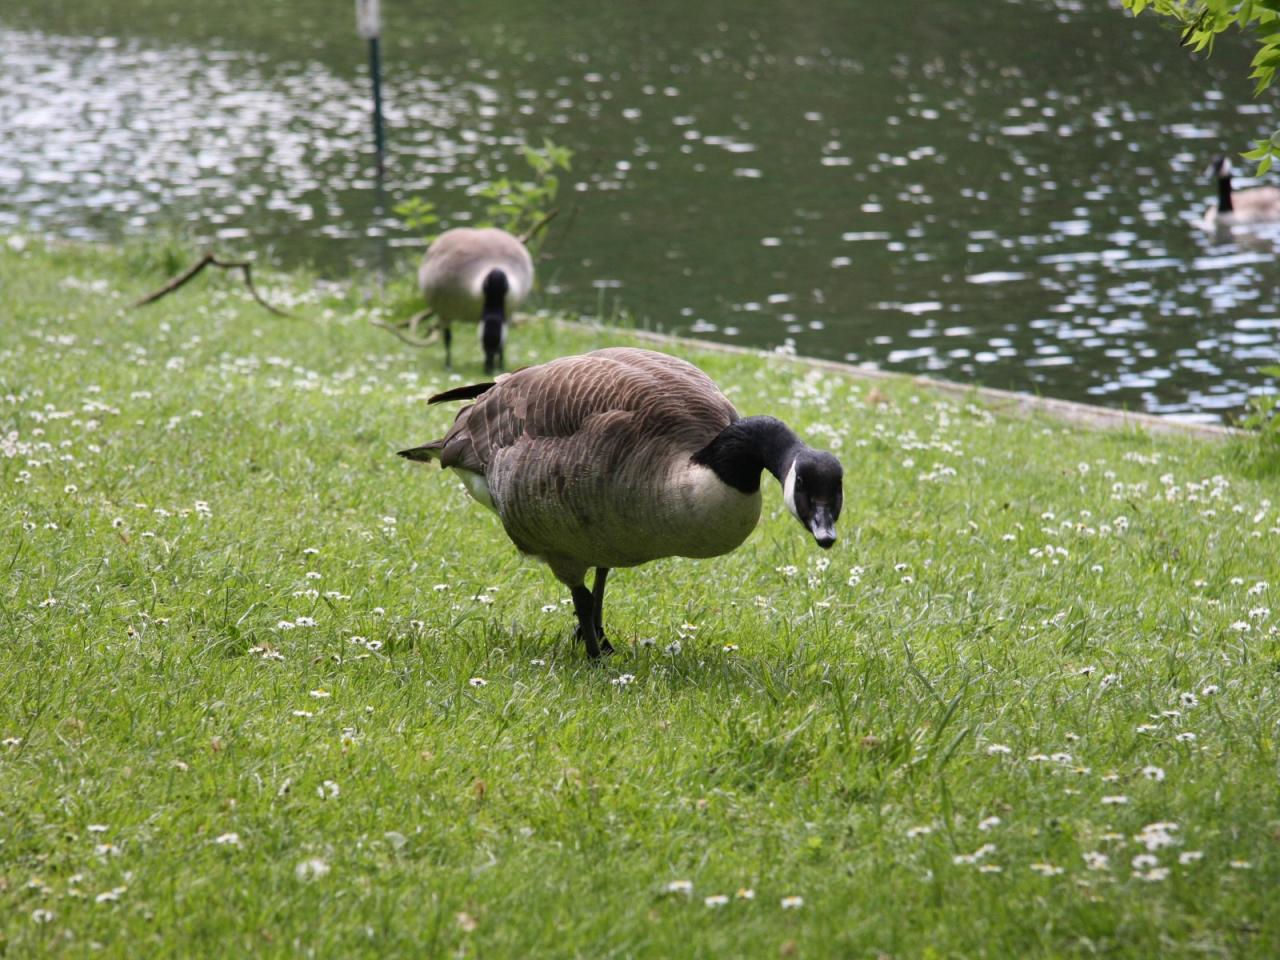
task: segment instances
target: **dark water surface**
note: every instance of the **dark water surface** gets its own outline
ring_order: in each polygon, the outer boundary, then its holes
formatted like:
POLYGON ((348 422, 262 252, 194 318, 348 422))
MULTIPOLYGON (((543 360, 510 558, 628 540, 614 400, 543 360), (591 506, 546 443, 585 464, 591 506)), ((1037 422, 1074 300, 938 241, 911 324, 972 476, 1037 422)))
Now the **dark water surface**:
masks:
MULTIPOLYGON (((1252 101, 1243 46, 1224 42, 1210 62, 1193 61, 1158 23, 1085 2, 925 0, 912 4, 799 0, 784 3, 561 0, 452 5, 384 0, 390 197, 421 194, 462 217, 481 208, 466 189, 505 170, 523 175, 516 145, 548 137, 576 151, 575 167, 540 269, 549 302, 593 314, 621 307, 668 330, 1120 406, 1210 420, 1240 408, 1248 392, 1271 387, 1256 367, 1277 361, 1277 229, 1211 235, 1195 225, 1214 192, 1202 172, 1213 155, 1275 128, 1274 97, 1252 101)), ((365 53, 349 2, 7 0, 0 8, 0 232, 34 229, 96 239, 185 223, 194 234, 342 273, 374 259, 380 229, 407 256, 416 242, 387 218, 375 223, 365 53)))

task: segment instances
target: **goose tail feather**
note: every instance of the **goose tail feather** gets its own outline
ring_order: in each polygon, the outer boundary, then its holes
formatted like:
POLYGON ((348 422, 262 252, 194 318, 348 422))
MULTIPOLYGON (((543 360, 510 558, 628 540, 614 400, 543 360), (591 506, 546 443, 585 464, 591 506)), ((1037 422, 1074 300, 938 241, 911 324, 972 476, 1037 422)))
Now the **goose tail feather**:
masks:
POLYGON ((441 439, 416 447, 398 451, 398 455, 412 461, 427 462, 440 459, 445 440, 441 439))
POLYGON ((428 404, 433 404, 452 401, 473 399, 483 394, 495 386, 497 382, 485 382, 476 384, 454 388, 432 396, 428 400, 428 404))

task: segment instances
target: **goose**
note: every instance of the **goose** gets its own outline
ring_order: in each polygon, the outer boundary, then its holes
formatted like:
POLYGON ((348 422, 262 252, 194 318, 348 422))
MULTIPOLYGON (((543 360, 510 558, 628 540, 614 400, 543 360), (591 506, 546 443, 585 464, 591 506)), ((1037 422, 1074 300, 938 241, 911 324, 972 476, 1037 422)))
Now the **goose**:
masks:
POLYGON ((714 382, 696 366, 670 355, 636 348, 608 348, 527 367, 489 382, 449 390, 430 398, 429 403, 468 400, 443 438, 398 453, 412 461, 437 461, 460 477, 471 497, 495 513, 517 549, 542 561, 571 592, 579 635, 591 660, 614 650, 603 633, 602 607, 606 580, 612 568, 636 566, 663 557, 709 558, 736 549, 756 527, 761 509, 760 474, 767 469, 782 485, 785 505, 824 549, 833 545, 842 504, 842 466, 834 455, 808 447, 784 422, 769 416, 741 417, 714 382), (591 590, 584 583, 590 568, 596 568, 591 590))
POLYGON ((446 366, 451 366, 452 322, 480 321, 486 373, 490 374, 503 365, 507 320, 531 290, 534 276, 533 262, 527 249, 519 239, 506 231, 495 228, 456 228, 444 232, 432 242, 419 269, 419 285, 428 306, 437 315, 445 347, 446 366))
POLYGON ((1218 225, 1237 225, 1280 221, 1280 188, 1268 186, 1233 191, 1231 183, 1233 172, 1230 160, 1226 155, 1217 157, 1206 173, 1216 176, 1218 185, 1218 202, 1207 209, 1203 219, 1203 225, 1208 228, 1218 225))

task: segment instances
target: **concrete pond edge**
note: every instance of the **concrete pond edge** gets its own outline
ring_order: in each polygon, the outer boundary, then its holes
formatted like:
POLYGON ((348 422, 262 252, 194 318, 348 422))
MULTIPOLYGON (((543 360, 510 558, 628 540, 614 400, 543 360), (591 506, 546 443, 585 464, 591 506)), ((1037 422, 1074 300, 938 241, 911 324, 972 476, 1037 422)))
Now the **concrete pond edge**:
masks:
POLYGON ((747 347, 635 328, 560 318, 555 322, 574 329, 615 331, 657 345, 734 354, 798 364, 863 381, 897 383, 948 396, 981 401, 998 414, 1024 419, 1040 415, 1071 425, 1088 429, 1141 431, 1150 435, 1189 437, 1217 441, 1249 435, 1247 431, 1223 425, 1182 421, 1147 413, 1127 411, 1025 393, 879 369, 850 363, 747 347))

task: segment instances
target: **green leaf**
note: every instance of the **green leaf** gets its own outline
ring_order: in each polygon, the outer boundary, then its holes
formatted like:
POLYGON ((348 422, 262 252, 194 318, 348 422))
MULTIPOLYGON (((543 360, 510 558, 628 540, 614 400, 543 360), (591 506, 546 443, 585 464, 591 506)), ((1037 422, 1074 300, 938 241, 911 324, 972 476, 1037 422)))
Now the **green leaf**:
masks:
POLYGON ((1280 66, 1280 49, 1269 46, 1261 50, 1253 59, 1251 65, 1255 67, 1273 67, 1280 66))

